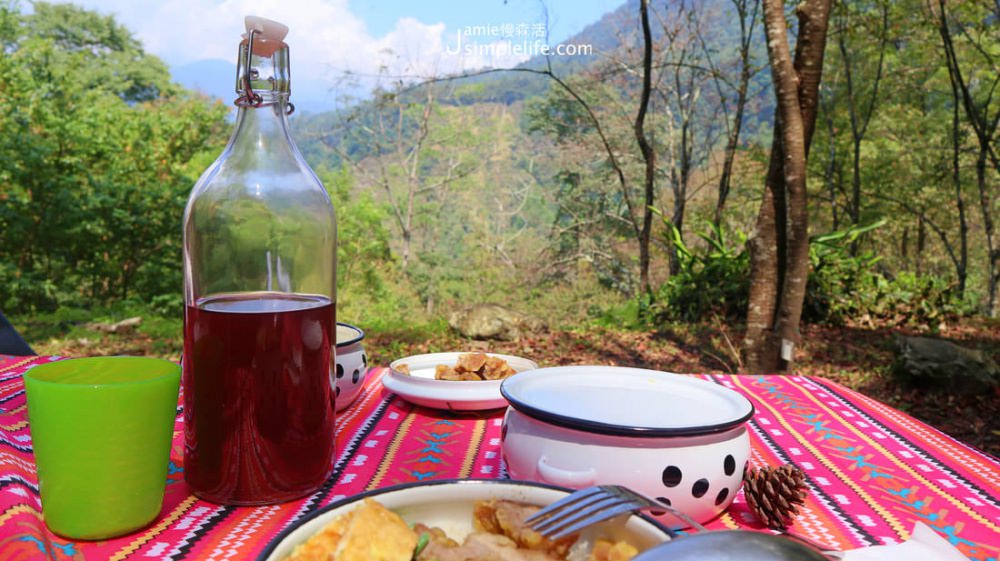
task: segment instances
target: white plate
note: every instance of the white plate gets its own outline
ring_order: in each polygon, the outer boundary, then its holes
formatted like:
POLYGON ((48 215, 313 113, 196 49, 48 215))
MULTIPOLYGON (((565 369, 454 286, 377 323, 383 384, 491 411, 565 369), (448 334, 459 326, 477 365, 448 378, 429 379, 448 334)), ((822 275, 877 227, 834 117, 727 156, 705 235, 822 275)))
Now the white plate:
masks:
POLYGON ((614 435, 664 437, 697 435, 722 432, 742 424, 753 416, 754 408, 750 401, 739 393, 723 386, 696 377, 644 369, 609 366, 567 366, 539 369, 504 381, 500 391, 513 408, 529 416, 552 424, 585 431, 614 435))
MULTIPOLYGON (((468 411, 500 408, 508 405, 500 392, 501 380, 479 381, 466 381, 434 380, 436 365, 443 364, 453 366, 457 363, 458 357, 467 352, 448 352, 416 355, 396 360, 390 364, 390 371, 383 376, 382 383, 386 389, 415 404, 433 408, 460 411, 468 411), (405 364, 409 367, 410 375, 404 374, 398 370, 400 364, 405 364)), ((504 360, 519 373, 538 368, 537 364, 525 358, 493 353, 484 353, 490 356, 498 357, 504 360)))
MULTIPOLYGON (((472 511, 475 500, 504 499, 539 505, 551 504, 569 493, 565 489, 532 483, 506 480, 438 480, 389 487, 353 496, 330 505, 289 526, 271 541, 256 561, 283 561, 297 545, 308 539, 336 517, 353 509, 366 497, 371 497, 398 514, 409 524, 420 522, 443 529, 451 538, 461 541, 472 531, 472 511)), ((645 516, 631 515, 626 518, 618 517, 591 527, 581 533, 580 546, 597 538, 627 541, 642 551, 669 540, 669 534, 665 527, 645 516)), ((577 556, 586 558, 587 551, 578 551, 577 556)))

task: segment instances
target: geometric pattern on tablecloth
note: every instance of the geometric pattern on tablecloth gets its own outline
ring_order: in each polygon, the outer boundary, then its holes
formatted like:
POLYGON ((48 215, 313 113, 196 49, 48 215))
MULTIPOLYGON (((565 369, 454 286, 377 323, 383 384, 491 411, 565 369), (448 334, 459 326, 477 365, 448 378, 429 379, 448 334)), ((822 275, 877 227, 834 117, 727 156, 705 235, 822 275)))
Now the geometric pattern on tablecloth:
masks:
POLYGON ((215 505, 192 496, 183 479, 183 409, 178 407, 162 514, 146 529, 124 537, 94 542, 76 542, 55 537, 44 525, 31 446, 21 374, 31 366, 57 358, 37 357, 22 359, 0 356, 0 464, 7 470, 0 474, 0 560, 5 561, 65 560, 118 561, 129 559, 179 560, 183 559, 230 560, 254 559, 271 538, 293 522, 337 500, 372 488, 413 481, 455 478, 494 478, 502 474, 499 449, 500 420, 485 414, 451 414, 420 408, 394 398, 380 386, 385 369, 372 368, 356 401, 337 415, 337 458, 332 477, 317 492, 305 498, 280 505, 253 508, 215 505))
POLYGON ((727 376, 715 379, 752 398, 757 411, 751 424, 756 462, 777 465, 794 462, 805 470, 810 488, 808 500, 792 529, 823 541, 845 547, 898 543, 908 538, 916 521, 925 523, 970 558, 979 561, 996 561, 1000 555, 1000 473, 996 459, 961 443, 907 415, 831 381, 794 376, 777 377, 727 376), (809 521, 822 515, 837 524, 809 521), (905 428, 911 439, 902 438, 899 428, 905 428), (831 532, 829 528, 839 528, 842 533, 831 532), (864 489, 853 481, 865 482, 864 489))
MULTIPOLYGON (((500 456, 500 419, 496 412, 455 414, 418 407, 393 397, 380 386, 384 369, 372 369, 356 402, 337 415, 337 458, 333 474, 325 486, 309 497, 280 505, 253 508, 219 506, 191 497, 183 478, 182 410, 178 408, 164 508, 151 526, 130 536, 97 542, 71 542, 51 535, 42 520, 21 375, 25 369, 57 357, 0 357, 0 557, 3 561, 164 559, 253 560, 271 538, 294 521, 345 496, 393 484, 434 479, 507 477, 500 456)), ((905 540, 914 521, 923 520, 949 538, 973 560, 996 561, 996 527, 1000 517, 996 494, 1000 463, 891 408, 827 381, 793 376, 783 378, 715 375, 702 377, 741 392, 753 401, 757 412, 751 424, 751 463, 776 465, 793 461, 806 467, 812 492, 792 528, 797 532, 843 548, 905 540), (869 496, 871 515, 864 513, 865 496, 830 474, 838 473, 866 477, 879 496, 869 496), (979 502, 980 521, 954 504, 960 498, 979 502), (901 440, 899 428, 915 436, 911 442, 901 440), (926 450, 944 450, 943 459, 926 450), (843 502, 850 502, 851 513, 847 515, 843 502)), ((711 528, 761 528, 739 494, 728 511, 707 525, 711 528)))

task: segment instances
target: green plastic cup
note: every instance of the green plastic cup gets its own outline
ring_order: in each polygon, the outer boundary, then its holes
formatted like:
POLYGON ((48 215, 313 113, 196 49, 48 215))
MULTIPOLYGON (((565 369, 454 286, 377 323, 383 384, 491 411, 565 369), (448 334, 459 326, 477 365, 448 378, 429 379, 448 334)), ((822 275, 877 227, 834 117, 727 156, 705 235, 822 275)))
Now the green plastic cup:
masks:
POLYGON ((70 539, 94 540, 123 535, 146 526, 159 515, 164 494, 179 389, 180 365, 169 361, 142 357, 92 357, 66 360, 43 364, 25 372, 29 422, 37 466, 44 521, 54 533, 70 539))

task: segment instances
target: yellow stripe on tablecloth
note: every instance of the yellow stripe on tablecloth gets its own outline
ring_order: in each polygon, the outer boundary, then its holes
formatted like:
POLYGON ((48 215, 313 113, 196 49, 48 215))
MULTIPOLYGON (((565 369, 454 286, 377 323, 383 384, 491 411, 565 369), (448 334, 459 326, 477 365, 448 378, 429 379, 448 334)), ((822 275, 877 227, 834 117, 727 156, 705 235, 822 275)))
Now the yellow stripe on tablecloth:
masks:
POLYGON ((191 507, 198 499, 192 495, 179 504, 173 511, 158 524, 143 534, 113 555, 108 561, 121 561, 144 545, 163 531, 181 517, 187 509, 191 507))
POLYGON ((396 433, 374 477, 367 487, 368 491, 378 488, 380 484, 393 462, 393 460, 409 432, 415 418, 407 414, 396 433))
POLYGON ((728 529, 738 529, 741 528, 729 511, 724 511, 719 518, 719 521, 728 529))
MULTIPOLYGON (((12 431, 18 430, 27 426, 29 421, 23 420, 11 425, 0 425, 0 429, 12 431)), ((15 415, 22 412, 26 410, 27 404, 25 403, 12 410, 3 412, 3 415, 15 415)))
POLYGON ((19 504, 12 507, 0 515, 0 527, 2 525, 15 516, 26 513, 33 515, 39 520, 42 520, 42 512, 26 504, 19 504))
MULTIPOLYGON (((902 539, 909 539, 909 533, 899 520, 877 502, 823 454, 807 439, 789 424, 783 415, 778 414, 775 408, 768 402, 760 398, 760 402, 798 442, 810 451, 821 463, 835 474, 842 482, 850 487, 856 493, 892 527, 902 539)), ((733 382, 743 388, 746 393, 753 395, 754 393, 745 386, 740 378, 734 377, 733 382)))
MULTIPOLYGON (((945 492, 906 463, 897 458, 875 440, 867 436, 864 432, 850 423, 843 423, 856 436, 874 448, 895 465, 961 511, 980 523, 996 532, 1000 533, 1000 527, 990 521, 952 495, 945 492)), ((807 392, 803 392, 820 408, 829 414, 836 415, 819 400, 807 392)))
POLYGON ((461 465, 459 477, 464 478, 470 477, 476 454, 482 443, 482 439, 485 432, 486 421, 481 419, 476 421, 473 427, 472 434, 468 444, 465 456, 461 465))
POLYGON ((15 369, 31 362, 40 358, 36 356, 32 356, 24 359, 11 365, 0 368, 0 373, 15 369))

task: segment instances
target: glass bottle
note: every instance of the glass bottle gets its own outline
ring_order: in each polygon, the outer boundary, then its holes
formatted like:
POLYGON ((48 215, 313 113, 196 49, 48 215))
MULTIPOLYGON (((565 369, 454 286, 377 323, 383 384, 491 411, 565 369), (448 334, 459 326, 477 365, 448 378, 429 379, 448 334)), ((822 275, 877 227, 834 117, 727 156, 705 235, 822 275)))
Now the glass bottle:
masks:
POLYGON ((335 362, 335 305, 336 225, 333 205, 322 184, 303 159, 289 134, 287 115, 291 113, 288 46, 283 41, 287 28, 273 21, 247 17, 247 32, 239 47, 236 122, 227 147, 195 184, 184 213, 184 281, 185 315, 183 369, 185 440, 185 478, 192 491, 201 498, 221 504, 250 505, 284 502, 317 490, 332 473, 334 458, 334 413, 331 372, 335 362))

